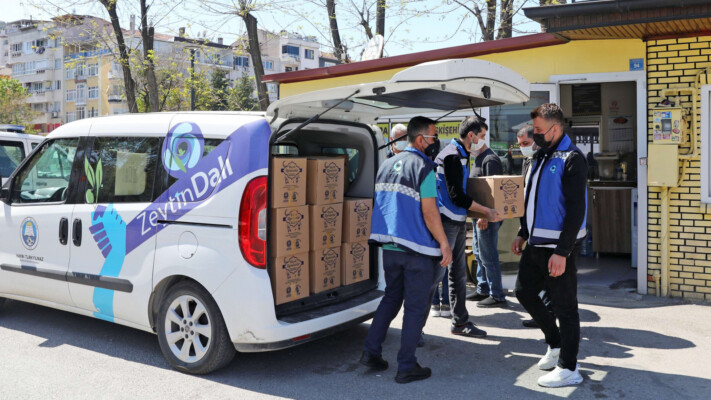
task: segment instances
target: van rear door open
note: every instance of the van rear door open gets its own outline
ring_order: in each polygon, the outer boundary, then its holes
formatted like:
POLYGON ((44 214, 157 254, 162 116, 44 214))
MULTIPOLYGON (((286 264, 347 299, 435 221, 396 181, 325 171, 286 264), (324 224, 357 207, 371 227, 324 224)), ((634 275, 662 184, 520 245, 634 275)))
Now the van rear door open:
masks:
POLYGON ((367 124, 374 124, 379 118, 406 115, 457 110, 524 102, 529 100, 530 85, 527 80, 512 70, 488 61, 469 59, 458 59, 429 62, 417 65, 397 73, 388 81, 358 84, 310 92, 285 98, 271 104, 267 111, 267 117, 283 120, 309 118, 324 111, 338 102, 352 95, 349 99, 326 113, 324 118, 367 124))

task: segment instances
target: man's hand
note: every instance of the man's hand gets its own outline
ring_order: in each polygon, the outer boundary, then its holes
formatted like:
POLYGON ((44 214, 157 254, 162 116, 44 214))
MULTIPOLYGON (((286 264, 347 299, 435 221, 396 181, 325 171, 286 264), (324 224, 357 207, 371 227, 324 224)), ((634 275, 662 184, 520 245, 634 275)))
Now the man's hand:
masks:
POLYGON ((522 252, 522 247, 526 240, 519 236, 517 236, 514 240, 512 244, 512 251, 515 255, 519 255, 520 256, 522 252))
POLYGON ((497 210, 492 208, 488 210, 487 214, 487 218, 488 222, 498 222, 502 220, 503 219, 501 215, 497 210))
POLYGON ((486 230, 488 226, 488 220, 481 218, 480 217, 477 221, 477 227, 481 230, 486 230))
POLYGON ((447 242, 446 244, 440 246, 440 249, 443 257, 441 263, 440 263, 443 268, 446 268, 452 261, 452 250, 447 242))
POLYGON ((549 260, 548 267, 550 277, 557 277, 561 275, 565 272, 566 264, 566 258, 562 256, 553 254, 549 260))

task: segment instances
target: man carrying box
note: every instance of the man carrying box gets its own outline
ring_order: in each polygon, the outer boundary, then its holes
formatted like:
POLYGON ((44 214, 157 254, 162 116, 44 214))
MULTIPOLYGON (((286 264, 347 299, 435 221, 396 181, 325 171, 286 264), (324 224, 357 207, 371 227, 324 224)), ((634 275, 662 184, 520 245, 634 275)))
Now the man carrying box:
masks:
POLYGON ((452 140, 437 156, 435 160, 437 167, 437 200, 443 227, 453 251, 453 262, 449 268, 449 291, 452 314, 452 325, 450 329, 452 334, 476 337, 486 337, 486 332, 478 328, 469 320, 469 316, 466 306, 466 224, 467 210, 479 212, 487 216, 492 222, 500 218, 499 213, 494 209, 487 208, 475 202, 466 193, 466 186, 469 175, 469 152, 475 140, 475 132, 479 132, 482 125, 477 117, 467 117, 460 126, 460 138, 452 140), (472 125, 479 129, 472 131, 472 125))
MULTIPOLYGON (((501 269, 498 252, 498 232, 503 222, 490 222, 482 218, 474 221, 472 249, 477 263, 476 275, 477 281, 477 294, 470 299, 479 300, 477 307, 490 307, 503 306, 507 305, 503 290, 501 269)), ((502 163, 499 158, 491 149, 486 146, 486 138, 488 127, 484 122, 478 119, 468 119, 463 122, 462 128, 473 133, 474 142, 472 151, 475 155, 474 167, 471 173, 472 178, 501 175, 503 171, 502 163)))
POLYGON ((382 257, 386 285, 385 293, 374 315, 365 343, 360 363, 376 370, 386 370, 389 364, 382 357, 382 345, 390 324, 404 303, 404 309, 396 382, 405 383, 428 378, 432 370, 419 366, 415 354, 429 306, 431 290, 440 269, 451 262, 452 252, 442 227, 436 200, 437 193, 434 172, 435 165, 428 156, 437 145, 434 121, 423 117, 416 117, 410 120, 407 129, 408 147, 402 152, 384 162, 377 172, 371 230, 370 243, 383 246, 382 257))
POLYGON ((578 370, 577 359, 580 336, 580 323, 577 298, 576 258, 581 249, 581 244, 586 236, 587 185, 587 164, 583 154, 563 132, 564 120, 562 111, 556 104, 548 103, 540 106, 532 111, 535 143, 541 148, 535 157, 526 188, 525 213, 521 220, 521 228, 512 245, 512 250, 517 256, 521 254, 524 243, 529 241, 521 257, 515 291, 519 301, 543 331, 548 348, 547 353, 537 364, 541 370, 554 370, 538 379, 538 384, 547 387, 558 387, 582 383, 583 379, 578 370), (545 288, 550 295, 552 308, 556 316, 549 312, 539 294, 545 288), (556 325, 556 317, 560 326, 556 325))

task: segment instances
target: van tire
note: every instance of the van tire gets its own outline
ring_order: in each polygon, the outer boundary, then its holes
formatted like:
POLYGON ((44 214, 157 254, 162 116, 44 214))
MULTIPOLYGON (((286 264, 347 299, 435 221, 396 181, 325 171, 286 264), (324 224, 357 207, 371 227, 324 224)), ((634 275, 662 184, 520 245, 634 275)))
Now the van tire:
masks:
POLYGON ((196 283, 188 281, 182 281, 169 289, 163 298, 157 317, 157 330, 159 345, 164 356, 175 369, 192 374, 206 374, 226 366, 234 358, 236 351, 231 341, 222 316, 217 305, 214 300, 204 288, 196 283), (202 355, 198 353, 199 348, 206 349, 202 355), (202 333, 195 329, 200 326, 202 333), (183 308, 187 308, 187 318, 183 308), (168 320, 169 313, 174 317, 168 320))

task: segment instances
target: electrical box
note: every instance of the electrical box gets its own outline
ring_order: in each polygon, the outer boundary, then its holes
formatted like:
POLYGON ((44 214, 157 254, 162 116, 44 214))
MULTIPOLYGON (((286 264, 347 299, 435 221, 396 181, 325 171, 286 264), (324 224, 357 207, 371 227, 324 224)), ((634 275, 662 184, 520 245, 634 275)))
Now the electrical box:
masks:
POLYGON ((677 107, 662 107, 653 109, 653 144, 669 144, 678 145, 680 144, 685 125, 683 119, 682 109, 677 107))
POLYGON ((677 187, 679 178, 678 146, 671 146, 663 144, 650 144, 648 147, 648 156, 647 160, 648 172, 648 186, 656 186, 677 187))

